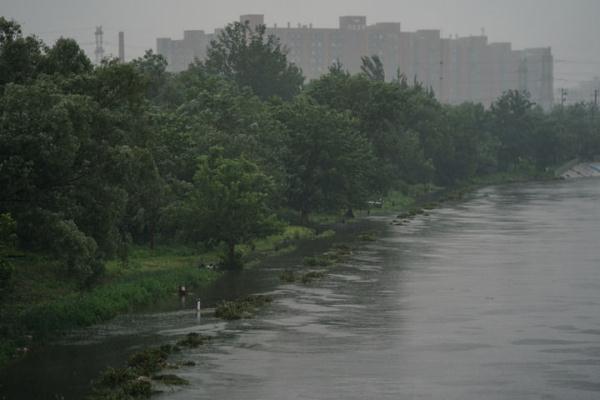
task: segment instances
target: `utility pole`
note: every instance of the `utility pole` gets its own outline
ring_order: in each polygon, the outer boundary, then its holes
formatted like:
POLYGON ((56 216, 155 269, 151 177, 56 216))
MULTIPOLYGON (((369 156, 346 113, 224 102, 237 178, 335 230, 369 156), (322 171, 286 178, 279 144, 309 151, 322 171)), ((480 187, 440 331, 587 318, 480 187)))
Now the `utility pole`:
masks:
POLYGON ((103 40, 103 33, 102 26, 98 26, 97 28, 96 26, 95 37, 95 42, 96 46, 95 51, 95 60, 96 64, 100 64, 102 61, 104 57, 103 40))
POLYGON ((119 60, 121 63, 125 63, 125 45, 124 32, 120 31, 118 35, 118 43, 119 49, 118 47, 119 55, 119 60))
POLYGON ((567 97, 567 93, 568 93, 566 89, 562 88, 561 91, 561 106, 564 107, 567 97))

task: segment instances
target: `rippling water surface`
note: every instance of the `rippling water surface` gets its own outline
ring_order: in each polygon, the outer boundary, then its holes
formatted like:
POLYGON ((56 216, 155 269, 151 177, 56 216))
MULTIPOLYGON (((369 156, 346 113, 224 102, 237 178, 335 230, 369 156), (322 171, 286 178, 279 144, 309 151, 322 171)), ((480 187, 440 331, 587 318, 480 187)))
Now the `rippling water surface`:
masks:
MULTIPOLYGON (((118 340, 124 341, 120 348, 133 348, 145 340, 166 342, 192 331, 218 336, 210 346, 185 353, 181 358, 194 360, 198 365, 175 371, 192 384, 163 393, 158 399, 282 400, 289 399, 600 399, 600 179, 567 182, 495 187, 482 190, 466 203, 435 210, 428 217, 421 217, 404 226, 389 225, 389 219, 373 222, 384 228, 381 240, 361 246, 345 264, 332 268, 327 278, 313 285, 280 285, 273 278, 277 272, 248 272, 246 278, 236 277, 215 292, 236 286, 238 292, 270 292, 276 297, 273 305, 263 310, 257 318, 227 324, 210 318, 197 319, 192 310, 183 310, 128 317, 140 319, 134 324, 124 317, 105 327, 104 335, 96 333, 99 342, 58 347, 56 351, 72 350, 78 361, 87 350, 92 358, 101 351, 107 359, 118 340)), ((285 268, 285 259, 275 262, 271 269, 285 268)))

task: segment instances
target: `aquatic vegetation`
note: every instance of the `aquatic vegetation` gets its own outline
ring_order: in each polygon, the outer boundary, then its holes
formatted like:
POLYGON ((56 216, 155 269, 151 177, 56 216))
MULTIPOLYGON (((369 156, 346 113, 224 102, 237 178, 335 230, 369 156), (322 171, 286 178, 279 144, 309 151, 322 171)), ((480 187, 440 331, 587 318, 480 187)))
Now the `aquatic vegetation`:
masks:
POLYGON ((280 280, 285 283, 292 283, 296 282, 297 278, 295 273, 293 272, 295 271, 287 270, 285 271, 283 271, 279 276, 280 280))
POLYGON ((312 271, 307 273, 306 273, 301 276, 301 282, 304 284, 309 284, 316 280, 324 278, 326 275, 326 273, 321 271, 312 271))
POLYGON ((203 336, 197 333, 188 333, 185 338, 177 342, 177 346, 182 347, 196 348, 209 342, 212 339, 208 336, 203 336))
POLYGON ((223 301, 215 308, 215 317, 228 320, 235 320, 245 318, 251 318, 258 309, 273 301, 272 296, 260 295, 253 295, 242 299, 233 301, 223 301))
POLYGON ((367 242, 372 242, 376 240, 375 234, 371 233, 365 233, 360 235, 359 234, 358 238, 360 241, 367 242))
MULTIPOLYGON (((87 400, 118 400, 149 399, 153 393, 153 381, 169 386, 190 384, 187 380, 173 374, 158 374, 164 368, 178 368, 179 364, 168 364, 167 359, 170 354, 179 350, 179 346, 164 345, 158 348, 149 348, 133 354, 128 358, 127 367, 115 368, 110 367, 104 370, 98 379, 93 384, 92 393, 87 400)), ((192 347, 201 340, 199 334, 189 334, 184 341, 192 347)), ((183 366, 196 366, 193 361, 179 363, 183 366)))
POLYGON ((132 368, 141 375, 149 375, 158 371, 165 366, 169 353, 166 352, 159 348, 150 348, 137 353, 136 353, 129 357, 128 362, 128 366, 132 368))
POLYGON ((431 203, 426 203, 423 207, 424 210, 432 210, 439 207, 439 203, 433 202, 429 202, 431 203))
POLYGON ((149 398, 152 394, 152 383, 146 379, 141 379, 140 378, 127 382, 121 389, 122 393, 128 396, 135 398, 140 398, 145 399, 149 398))
POLYGON ((166 385, 174 386, 189 385, 189 381, 176 375, 172 374, 165 374, 161 375, 153 375, 152 380, 159 382, 166 385))
POLYGON ((308 284, 318 279, 320 279, 326 276, 326 273, 321 271, 310 271, 306 273, 299 273, 297 274, 292 271, 286 271, 280 275, 280 278, 283 282, 290 283, 300 282, 304 284, 308 284))
POLYGON ((133 369, 129 368, 112 368, 110 367, 103 371, 97 383, 101 386, 109 388, 116 388, 134 379, 138 376, 133 369))
POLYGON ((305 257, 303 261, 304 265, 307 266, 313 266, 313 267, 317 266, 326 267, 331 265, 335 263, 331 259, 331 258, 326 255, 322 255, 320 256, 313 256, 305 257))
POLYGON ((337 243, 332 246, 332 249, 339 255, 349 255, 352 253, 352 249, 349 245, 342 243, 337 243))

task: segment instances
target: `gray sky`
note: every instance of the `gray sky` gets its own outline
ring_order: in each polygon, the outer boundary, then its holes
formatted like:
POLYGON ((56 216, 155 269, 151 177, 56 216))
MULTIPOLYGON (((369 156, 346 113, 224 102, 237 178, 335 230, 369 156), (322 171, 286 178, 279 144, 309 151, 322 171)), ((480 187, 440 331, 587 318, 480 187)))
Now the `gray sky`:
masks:
POLYGON ((557 87, 567 87, 600 74, 600 0, 299 0, 295 1, 275 0, 75 0, 0 0, 0 15, 15 19, 22 24, 26 33, 35 33, 49 44, 61 36, 74 37, 92 55, 94 26, 103 25, 105 33, 104 40, 107 53, 116 54, 117 33, 120 29, 126 32, 126 53, 127 59, 141 55, 146 48, 155 48, 155 38, 160 37, 180 38, 185 29, 203 29, 208 32, 239 18, 240 13, 265 13, 267 24, 310 23, 320 27, 336 27, 339 15, 366 15, 369 23, 389 21, 400 21, 404 31, 432 28, 441 29, 443 36, 480 34, 483 27, 490 41, 510 41, 515 48, 551 46, 557 61, 555 75, 557 87))

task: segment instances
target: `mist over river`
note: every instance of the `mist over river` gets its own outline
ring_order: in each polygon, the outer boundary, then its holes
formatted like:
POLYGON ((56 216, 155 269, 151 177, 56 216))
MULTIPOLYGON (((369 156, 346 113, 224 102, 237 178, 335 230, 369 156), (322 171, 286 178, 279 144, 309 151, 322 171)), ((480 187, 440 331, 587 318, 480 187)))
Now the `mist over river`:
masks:
MULTIPOLYGON (((208 317, 197 318, 192 305, 164 304, 160 310, 120 317, 109 324, 68 339, 24 360, 1 377, 8 399, 42 398, 55 399, 58 393, 69 399, 82 397, 90 377, 107 364, 122 365, 127 354, 146 344, 169 343, 192 331, 217 336, 211 344, 174 357, 197 362, 196 366, 173 371, 191 384, 165 392, 156 399, 267 400, 298 399, 600 399, 600 180, 592 179, 492 187, 479 190, 467 201, 442 207, 403 226, 390 225, 391 218, 375 217, 356 226, 382 231, 378 241, 359 244, 348 262, 329 269, 328 277, 311 285, 279 283, 278 271, 289 267, 294 255, 272 259, 265 268, 226 277, 205 294, 208 303, 225 295, 232 298, 251 293, 272 293, 276 301, 261 311, 256 318, 227 323, 208 317)), ((300 251, 320 251, 317 243, 300 251)))

